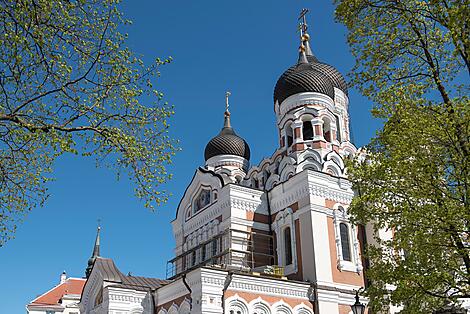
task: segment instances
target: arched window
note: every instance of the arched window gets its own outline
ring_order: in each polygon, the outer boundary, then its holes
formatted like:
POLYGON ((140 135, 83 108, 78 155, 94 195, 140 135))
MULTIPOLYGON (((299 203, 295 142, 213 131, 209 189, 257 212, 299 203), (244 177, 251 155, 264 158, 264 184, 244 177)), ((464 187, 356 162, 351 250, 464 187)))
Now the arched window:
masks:
POLYGON ((284 232, 284 236, 283 234, 284 240, 284 248, 285 266, 292 264, 292 246, 291 235, 291 231, 290 227, 286 227, 283 232, 284 232))
POLYGON ((323 136, 326 141, 331 142, 332 140, 331 124, 329 119, 325 118, 324 120, 323 118, 323 136))
POLYGON ((211 191, 208 189, 204 189, 200 191, 194 202, 193 209, 194 207, 194 213, 198 212, 200 210, 210 204, 210 197, 211 191))
POLYGON ((304 120, 302 129, 303 135, 303 139, 306 140, 312 140, 313 138, 313 129, 311 121, 305 121, 304 120))
POLYGON ((349 236, 349 230, 348 226, 344 223, 340 223, 340 230, 341 248, 343 260, 347 261, 351 261, 350 239, 349 236))
POLYGON ((292 124, 290 123, 285 126, 286 141, 286 145, 288 149, 293 143, 293 133, 292 124))

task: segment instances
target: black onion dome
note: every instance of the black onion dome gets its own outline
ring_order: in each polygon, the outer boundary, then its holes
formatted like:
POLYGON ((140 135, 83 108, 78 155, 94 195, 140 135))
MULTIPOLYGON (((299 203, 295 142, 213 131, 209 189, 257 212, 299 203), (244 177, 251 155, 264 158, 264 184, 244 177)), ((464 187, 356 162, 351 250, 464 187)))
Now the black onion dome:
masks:
POLYGON ((234 155, 242 157, 249 161, 250 157, 250 149, 248 145, 245 140, 240 137, 234 132, 232 128, 225 126, 221 131, 216 137, 212 138, 206 146, 204 154, 206 161, 212 157, 220 155, 234 155))
MULTIPOLYGON (((332 99, 334 99, 334 87, 333 83, 327 75, 313 68, 311 63, 298 63, 285 71, 277 81, 274 91, 274 101, 281 103, 288 97, 298 93, 307 92, 316 92, 324 94, 328 96, 332 99)), ((310 57, 316 58, 312 56, 307 56, 310 57)))
POLYGON ((314 56, 307 56, 307 59, 311 65, 313 69, 323 73, 324 74, 330 79, 333 84, 333 86, 339 89, 345 93, 347 96, 348 94, 348 86, 343 76, 337 69, 330 65, 323 63, 319 62, 314 56))

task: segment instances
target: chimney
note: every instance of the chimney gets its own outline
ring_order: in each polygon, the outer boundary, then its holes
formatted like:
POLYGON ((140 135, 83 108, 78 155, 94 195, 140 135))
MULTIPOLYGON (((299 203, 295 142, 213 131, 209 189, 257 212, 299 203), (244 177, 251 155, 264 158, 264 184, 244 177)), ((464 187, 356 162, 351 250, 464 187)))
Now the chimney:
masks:
POLYGON ((65 282, 67 278, 66 273, 67 272, 63 271, 60 277, 60 284, 64 283, 65 282))

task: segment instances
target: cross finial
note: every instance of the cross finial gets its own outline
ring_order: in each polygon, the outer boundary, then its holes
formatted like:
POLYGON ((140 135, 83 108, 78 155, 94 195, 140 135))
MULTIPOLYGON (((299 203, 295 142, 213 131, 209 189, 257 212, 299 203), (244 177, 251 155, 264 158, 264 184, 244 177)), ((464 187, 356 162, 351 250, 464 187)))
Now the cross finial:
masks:
POLYGON ((232 94, 228 91, 227 90, 225 94, 226 106, 226 110, 224 111, 229 112, 229 96, 232 94))
POLYGON ((299 25, 299 29, 301 36, 305 33, 307 32, 308 25, 307 24, 306 19, 306 15, 309 11, 308 9, 304 8, 303 8, 300 13, 298 20, 300 21, 299 25))
POLYGON ((101 229, 101 219, 99 219, 101 218, 97 219, 97 224, 98 224, 97 228, 100 229, 101 229))

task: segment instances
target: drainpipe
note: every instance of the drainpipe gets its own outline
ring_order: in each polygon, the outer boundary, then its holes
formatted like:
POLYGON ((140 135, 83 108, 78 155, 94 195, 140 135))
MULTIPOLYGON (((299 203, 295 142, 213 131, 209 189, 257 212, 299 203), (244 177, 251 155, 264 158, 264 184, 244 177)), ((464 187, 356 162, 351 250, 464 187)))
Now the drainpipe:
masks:
POLYGON ((225 293, 229 286, 232 280, 233 272, 231 271, 229 271, 222 290, 222 295, 221 297, 222 301, 222 305, 223 313, 225 314, 225 303, 224 301, 225 293))
POLYGON ((155 294, 157 289, 152 289, 150 290, 151 296, 151 300, 153 309, 153 313, 156 314, 157 314, 157 307, 155 299, 155 294))
POLYGON ((275 263, 274 253, 273 246, 274 245, 273 240, 272 220, 271 210, 269 194, 269 191, 265 189, 267 205, 268 215, 268 223, 269 231, 268 231, 270 236, 269 239, 269 248, 270 254, 272 257, 272 265, 276 264, 275 263))
POLYGON ((310 286, 312 290, 313 288, 313 293, 314 301, 310 300, 310 302, 312 305, 314 312, 314 314, 318 314, 320 313, 319 308, 318 291, 317 284, 312 282, 310 282, 310 286))
POLYGON ((192 310, 192 291, 189 285, 186 280, 186 273, 182 275, 182 279, 183 283, 189 292, 190 306, 190 310, 192 310))

